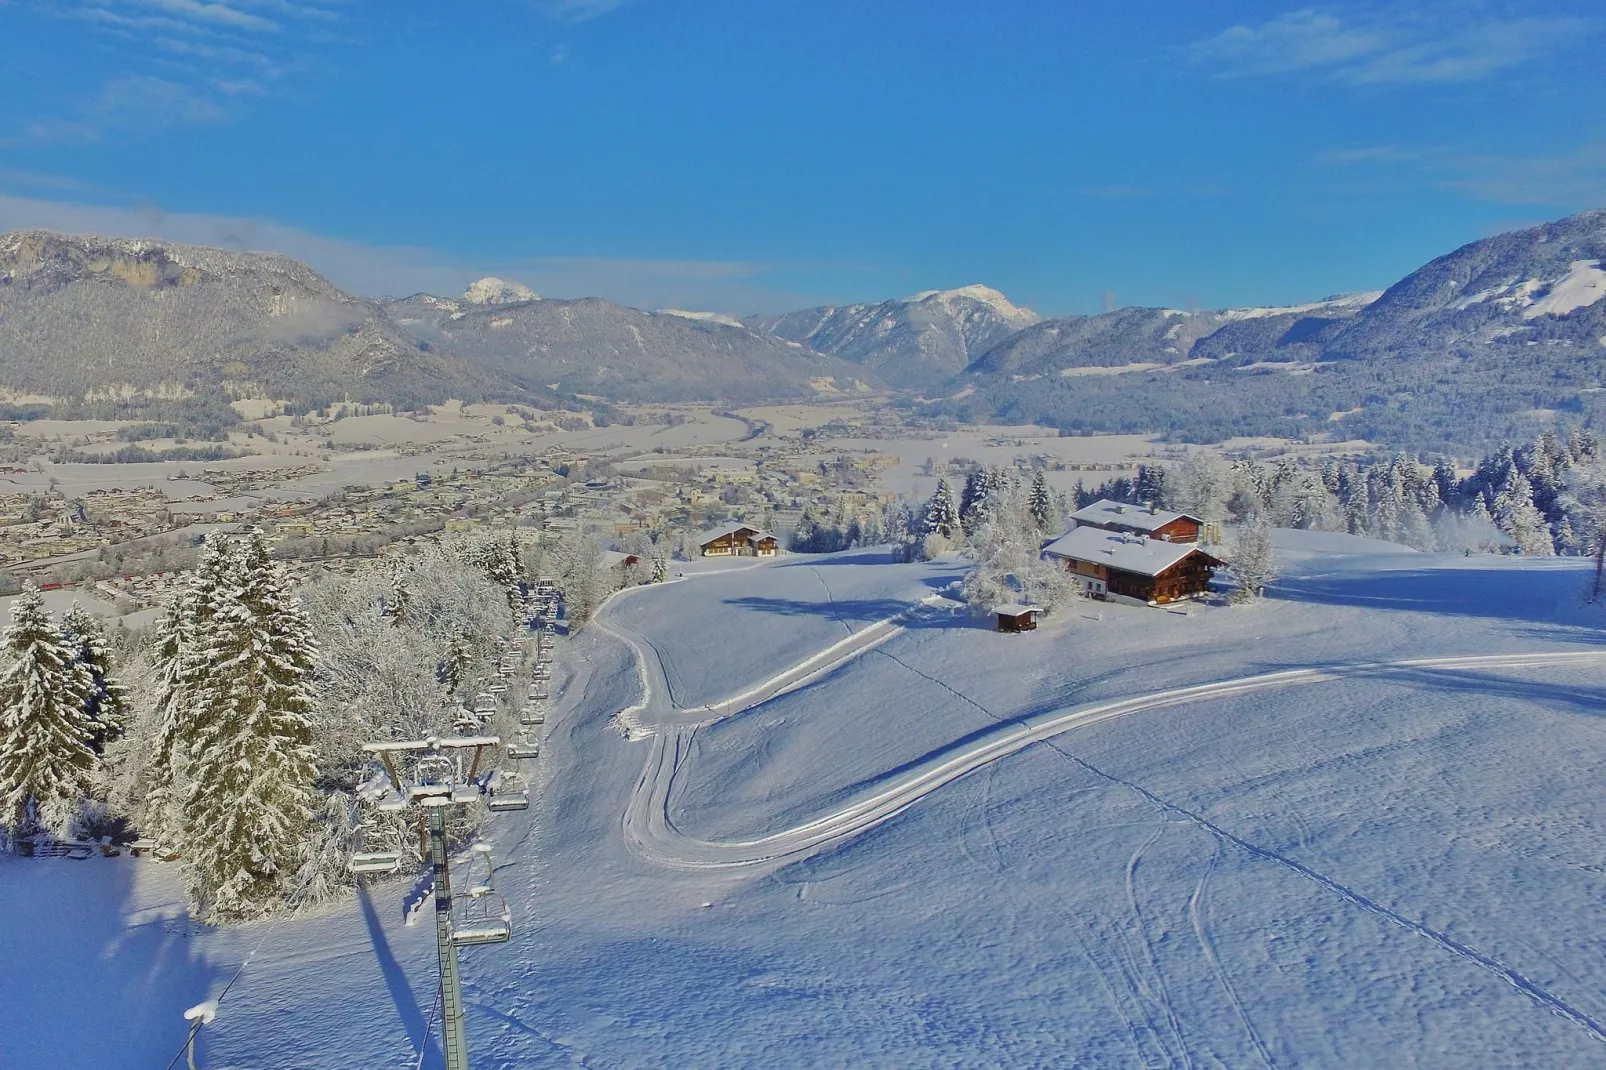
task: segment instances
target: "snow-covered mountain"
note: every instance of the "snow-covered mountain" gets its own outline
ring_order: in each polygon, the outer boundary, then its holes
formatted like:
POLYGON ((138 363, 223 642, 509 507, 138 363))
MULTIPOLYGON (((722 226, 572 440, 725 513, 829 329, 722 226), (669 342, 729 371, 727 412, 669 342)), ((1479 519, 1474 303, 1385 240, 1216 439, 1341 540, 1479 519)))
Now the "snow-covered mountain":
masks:
POLYGON ((185 245, 163 241, 62 234, 36 230, 0 234, 0 387, 71 400, 88 396, 177 397, 211 385, 317 403, 338 398, 439 400, 449 396, 476 396, 494 387, 479 370, 450 355, 421 350, 374 301, 345 293, 302 263, 281 256, 185 245))
POLYGON ((1456 349, 1512 353, 1541 346, 1547 359, 1598 358, 1606 352, 1606 210, 1598 210, 1473 242, 1431 262, 1387 289, 1378 300, 1332 337, 1325 349, 1334 356, 1376 359, 1395 359, 1456 349))
POLYGON ((1097 316, 1072 316, 1040 322, 997 343, 954 379, 927 393, 944 396, 949 413, 962 419, 1036 420, 1081 431, 1161 431, 1184 436, 1338 433, 1415 449, 1482 451, 1507 439, 1529 437, 1560 412, 1569 420, 1606 419, 1606 211, 1591 211, 1546 224, 1473 242, 1420 268, 1380 293, 1352 294, 1305 305, 1192 313, 1169 309, 1125 309, 1097 316))
POLYGON ((647 312, 599 299, 557 300, 505 295, 517 292, 496 280, 482 280, 469 290, 495 299, 457 302, 422 294, 386 304, 399 325, 431 348, 460 354, 497 377, 510 379, 524 389, 603 397, 612 401, 656 403, 701 400, 748 402, 864 393, 882 387, 880 379, 866 368, 753 329, 727 316, 680 310, 647 312))
POLYGON ((929 387, 960 371, 985 349, 1041 319, 1035 312, 1012 304, 1002 293, 983 285, 970 285, 956 289, 923 291, 905 298, 870 304, 818 307, 784 314, 749 317, 745 322, 754 328, 866 366, 893 386, 915 389, 929 387))
POLYGON ((488 276, 471 283, 463 295, 463 301, 472 305, 497 305, 517 303, 538 299, 538 295, 523 285, 488 276))

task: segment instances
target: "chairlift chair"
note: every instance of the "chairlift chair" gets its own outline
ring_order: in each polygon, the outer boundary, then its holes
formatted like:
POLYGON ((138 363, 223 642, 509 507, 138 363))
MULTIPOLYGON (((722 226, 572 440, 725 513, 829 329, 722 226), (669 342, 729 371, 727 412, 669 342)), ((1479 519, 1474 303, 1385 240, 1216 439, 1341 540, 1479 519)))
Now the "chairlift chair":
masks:
POLYGON ((545 721, 545 716, 544 711, 528 709, 522 712, 520 719, 520 724, 527 727, 544 725, 545 721))
POLYGON ((397 871, 400 867, 401 857, 398 852, 356 852, 351 856, 350 869, 355 874, 360 874, 397 871))
POLYGON ((539 754, 539 744, 535 741, 526 739, 509 744, 506 750, 507 756, 514 760, 524 760, 537 758, 539 754))
POLYGON ((452 942, 458 946, 474 946, 507 942, 511 935, 511 916, 505 898, 498 893, 486 891, 478 895, 459 893, 453 897, 452 914, 452 942))
POLYGON ((488 691, 494 694, 498 694, 505 693, 508 689, 507 685, 503 683, 493 683, 488 686, 488 691))
POLYGON ((414 779, 410 793, 413 798, 443 796, 450 796, 456 768, 451 759, 443 755, 436 754, 423 757, 415 764, 414 779))
POLYGON ((494 778, 494 788, 489 797, 487 804, 489 809, 494 812, 519 811, 527 809, 529 804, 528 794, 523 777, 517 773, 503 771, 494 778))

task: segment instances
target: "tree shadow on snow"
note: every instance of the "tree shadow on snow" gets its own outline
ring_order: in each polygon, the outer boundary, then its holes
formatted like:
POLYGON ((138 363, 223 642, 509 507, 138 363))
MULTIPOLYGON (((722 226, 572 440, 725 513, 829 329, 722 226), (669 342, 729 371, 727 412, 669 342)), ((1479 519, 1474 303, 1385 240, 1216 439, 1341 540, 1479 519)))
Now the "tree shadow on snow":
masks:
POLYGON ((1276 600, 1516 621, 1536 626, 1548 638, 1590 642, 1606 641, 1606 609, 1585 606, 1583 592, 1586 576, 1583 569, 1535 568, 1515 564, 1509 568, 1426 568, 1300 576, 1280 580, 1267 595, 1276 600))
POLYGON ((4 966, 0 981, 0 1064, 21 1067, 165 1066, 181 1049, 189 1032, 182 1013, 210 996, 223 969, 207 960, 191 937, 207 931, 189 918, 177 879, 169 881, 170 895, 135 889, 136 877, 166 876, 136 872, 156 863, 96 857, 82 861, 59 859, 0 859, 0 895, 7 904, 4 966))
POLYGON ((910 608, 908 603, 893 599, 853 599, 830 601, 803 601, 757 596, 723 599, 722 604, 734 607, 787 616, 801 617, 840 618, 866 622, 884 619, 900 613, 910 608))

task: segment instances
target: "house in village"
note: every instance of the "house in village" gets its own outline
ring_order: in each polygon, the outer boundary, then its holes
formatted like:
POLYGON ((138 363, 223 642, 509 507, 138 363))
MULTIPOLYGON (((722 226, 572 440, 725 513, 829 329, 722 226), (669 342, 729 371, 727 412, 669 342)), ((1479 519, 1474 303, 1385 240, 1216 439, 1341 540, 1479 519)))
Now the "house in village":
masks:
POLYGON ((1074 528, 1044 548, 1044 556, 1063 563, 1090 597, 1137 604, 1158 605, 1197 596, 1207 591, 1212 570, 1224 564, 1197 545, 1203 522, 1191 515, 1101 500, 1073 514, 1074 528))
POLYGON ((706 530, 696 537, 702 556, 750 556, 769 557, 778 554, 779 544, 776 536, 745 524, 732 523, 706 530))

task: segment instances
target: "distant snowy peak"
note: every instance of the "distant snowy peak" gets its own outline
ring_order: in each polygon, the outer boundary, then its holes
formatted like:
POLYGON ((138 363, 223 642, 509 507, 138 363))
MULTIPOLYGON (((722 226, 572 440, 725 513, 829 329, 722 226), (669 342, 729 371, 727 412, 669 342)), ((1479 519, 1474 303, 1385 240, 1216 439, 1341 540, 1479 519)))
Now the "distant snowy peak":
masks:
POLYGON ((1370 291, 1337 295, 1319 301, 1300 305, 1229 309, 1220 313, 1223 319, 1231 321, 1291 315, 1321 315, 1325 313, 1352 313, 1370 305, 1379 299, 1384 291, 1370 291))
POLYGON ((654 314, 674 316, 696 321, 719 324, 744 330, 749 330, 748 326, 739 320, 728 315, 712 312, 667 308, 656 310, 654 314))
POLYGON ((879 303, 819 307, 778 315, 749 317, 745 322, 751 329, 865 365, 896 387, 922 389, 943 381, 965 367, 978 354, 1012 334, 1041 320, 1035 312, 1018 306, 992 287, 976 284, 948 290, 929 290, 879 303))
POLYGON ((982 284, 973 284, 953 289, 921 291, 904 299, 904 304, 927 304, 940 306, 951 311, 968 301, 987 307, 1005 323, 1017 329, 1023 328, 1039 321, 1041 317, 1030 309, 1015 305, 1002 292, 982 284))
POLYGON ((474 305, 494 305, 518 303, 537 299, 538 295, 528 288, 518 283, 508 282, 496 277, 485 277, 474 282, 464 291, 463 302, 474 305))

